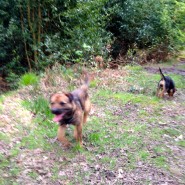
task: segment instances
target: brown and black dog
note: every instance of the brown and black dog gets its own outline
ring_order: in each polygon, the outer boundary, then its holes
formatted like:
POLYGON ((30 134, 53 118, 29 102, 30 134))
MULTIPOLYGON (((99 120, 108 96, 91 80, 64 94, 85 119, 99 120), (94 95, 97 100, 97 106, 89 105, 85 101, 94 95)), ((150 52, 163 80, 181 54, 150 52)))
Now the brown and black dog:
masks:
POLYGON ((56 122, 59 122, 58 134, 57 136, 59 141, 61 141, 63 145, 67 147, 71 145, 69 141, 66 139, 65 134, 67 124, 71 124, 75 126, 74 132, 74 136, 77 141, 80 145, 81 146, 83 145, 82 140, 82 128, 85 123, 86 123, 89 112, 90 112, 91 106, 90 100, 87 92, 89 83, 89 78, 87 74, 86 73, 85 82, 80 88, 79 88, 75 90, 70 93, 58 93, 51 95, 50 99, 51 111, 51 112, 55 115, 53 120, 56 122))
POLYGON ((173 80, 168 76, 164 76, 164 74, 163 74, 161 69, 159 67, 159 71, 161 76, 161 80, 159 81, 156 95, 161 98, 165 97, 164 96, 164 93, 167 92, 170 97, 174 97, 173 96, 176 91, 175 84, 173 80))

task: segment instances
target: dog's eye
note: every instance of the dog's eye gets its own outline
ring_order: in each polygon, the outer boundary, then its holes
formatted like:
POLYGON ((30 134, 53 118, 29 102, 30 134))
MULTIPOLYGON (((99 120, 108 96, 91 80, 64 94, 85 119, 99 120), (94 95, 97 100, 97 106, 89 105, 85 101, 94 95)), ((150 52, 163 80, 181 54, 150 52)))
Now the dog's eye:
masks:
POLYGON ((62 106, 66 104, 64 102, 60 102, 60 106, 61 104, 62 106))

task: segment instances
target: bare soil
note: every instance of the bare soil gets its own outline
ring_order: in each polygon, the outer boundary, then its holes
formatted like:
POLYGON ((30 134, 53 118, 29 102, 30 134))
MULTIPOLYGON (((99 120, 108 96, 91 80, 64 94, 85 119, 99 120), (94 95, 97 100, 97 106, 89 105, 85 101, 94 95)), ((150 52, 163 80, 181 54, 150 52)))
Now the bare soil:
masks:
POLYGON ((164 74, 175 74, 185 76, 185 68, 183 69, 181 69, 181 66, 185 66, 185 59, 181 59, 180 62, 178 62, 172 65, 172 68, 170 64, 170 66, 157 65, 151 66, 144 66, 144 70, 145 69, 150 73, 154 73, 154 74, 158 73, 158 66, 160 66, 161 67, 164 74))

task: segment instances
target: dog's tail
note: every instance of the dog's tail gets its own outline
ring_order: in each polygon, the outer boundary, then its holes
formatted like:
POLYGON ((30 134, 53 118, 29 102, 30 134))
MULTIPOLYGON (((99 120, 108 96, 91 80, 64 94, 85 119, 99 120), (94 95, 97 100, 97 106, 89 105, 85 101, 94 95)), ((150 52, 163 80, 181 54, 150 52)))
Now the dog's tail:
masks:
POLYGON ((161 69, 160 68, 159 66, 159 71, 162 79, 166 79, 165 78, 164 74, 163 74, 161 69))
POLYGON ((84 89, 82 90, 87 91, 88 88, 90 83, 90 79, 89 75, 86 71, 84 72, 85 78, 84 79, 84 83, 81 87, 81 89, 84 89))

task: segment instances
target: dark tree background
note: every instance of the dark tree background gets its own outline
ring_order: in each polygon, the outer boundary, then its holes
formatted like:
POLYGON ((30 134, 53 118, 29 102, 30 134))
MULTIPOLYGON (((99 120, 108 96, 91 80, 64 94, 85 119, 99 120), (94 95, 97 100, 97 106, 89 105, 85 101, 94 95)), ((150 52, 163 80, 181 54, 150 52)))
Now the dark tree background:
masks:
POLYGON ((56 62, 65 63, 69 63, 87 62, 91 60, 94 55, 101 55, 105 58, 110 57, 116 58, 120 55, 127 55, 128 51, 136 49, 154 50, 156 53, 156 48, 163 50, 167 53, 176 51, 183 48, 185 37, 185 2, 182 0, 161 0, 157 1, 153 0, 41 0, 1 0, 0 13, 0 74, 4 76, 12 76, 14 77, 27 71, 42 70, 46 67, 51 66, 56 62), (112 48, 111 56, 107 54, 106 46, 111 44, 112 48))

